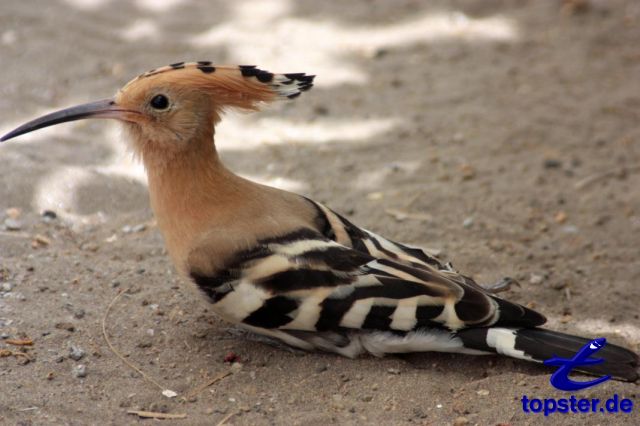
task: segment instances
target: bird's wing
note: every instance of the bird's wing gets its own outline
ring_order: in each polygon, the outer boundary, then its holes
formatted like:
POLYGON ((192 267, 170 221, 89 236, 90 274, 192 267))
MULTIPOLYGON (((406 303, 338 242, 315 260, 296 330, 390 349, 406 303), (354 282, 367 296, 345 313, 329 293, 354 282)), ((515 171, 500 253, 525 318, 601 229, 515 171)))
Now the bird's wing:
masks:
POLYGON ((419 247, 399 243, 388 239, 363 228, 358 227, 341 215, 325 206, 310 199, 306 198, 315 208, 317 213, 316 220, 317 229, 326 237, 363 253, 367 253, 378 259, 385 259, 414 268, 424 269, 428 272, 437 271, 448 279, 457 283, 469 285, 482 291, 484 288, 478 284, 471 278, 461 274, 455 270, 450 262, 444 263, 434 255, 419 247))
POLYGON ((229 320, 262 329, 274 329, 321 332, 355 329, 386 330, 404 332, 427 327, 437 327, 454 330, 470 327, 505 326, 534 327, 544 323, 544 317, 528 308, 500 299, 474 286, 452 280, 436 269, 419 268, 359 251, 327 238, 316 230, 304 228, 278 237, 264 239, 251 249, 237 253, 228 263, 224 271, 211 278, 192 270, 192 278, 210 297, 217 312, 229 320))

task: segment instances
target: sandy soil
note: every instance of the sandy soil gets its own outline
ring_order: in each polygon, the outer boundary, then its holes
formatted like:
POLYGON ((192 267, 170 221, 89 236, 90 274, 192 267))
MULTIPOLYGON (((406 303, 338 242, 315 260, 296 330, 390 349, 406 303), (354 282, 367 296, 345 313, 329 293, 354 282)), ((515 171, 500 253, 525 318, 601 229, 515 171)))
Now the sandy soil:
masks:
MULTIPOLYGON (((132 76, 156 66, 184 60, 210 59, 217 63, 253 63, 275 71, 318 73, 316 88, 295 102, 252 116, 231 116, 218 133, 224 161, 243 175, 305 193, 348 215, 354 222, 395 239, 440 250, 458 268, 486 283, 510 274, 522 282, 505 296, 544 311, 553 329, 600 337, 639 350, 640 138, 640 3, 633 1, 505 1, 356 1, 352 2, 272 0, 237 2, 75 0, 42 2, 4 0, 0 5, 0 132, 51 109, 109 96, 132 76)), ((215 424, 229 416, 227 424, 535 424, 542 417, 522 414, 520 397, 567 396, 550 388, 547 368, 497 357, 470 357, 438 354, 351 360, 324 354, 294 353, 251 340, 214 316, 201 299, 184 288, 167 259, 158 230, 154 227, 141 170, 128 159, 113 123, 86 122, 44 130, 0 146, 0 224, 0 253, 0 349, 28 354, 0 358, 0 424, 106 424, 157 423, 127 414, 128 410, 160 411, 187 416, 170 424, 215 424), (108 348, 100 329, 108 305, 122 289, 131 289, 115 302, 105 325, 114 347, 160 386, 130 369, 108 348), (196 393, 201 384, 231 369, 235 373, 196 393), (33 339, 33 346, 21 348, 7 343, 12 339, 33 339), (176 391, 177 398, 162 397, 159 387, 176 391), (231 353, 239 358, 234 367, 224 359, 231 353), (41 215, 47 208, 57 213, 55 220, 41 215)), ((638 407, 633 415, 555 415, 553 424, 639 424, 638 407)), ((640 403, 638 385, 609 382, 579 395, 605 399, 616 393, 640 403)))

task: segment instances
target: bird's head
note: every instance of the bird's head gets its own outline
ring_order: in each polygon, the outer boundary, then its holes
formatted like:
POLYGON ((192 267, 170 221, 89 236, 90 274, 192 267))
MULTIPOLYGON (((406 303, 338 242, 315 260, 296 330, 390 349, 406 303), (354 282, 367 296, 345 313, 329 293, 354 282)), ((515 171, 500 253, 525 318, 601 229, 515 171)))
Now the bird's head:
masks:
POLYGON ((179 63, 155 69, 140 75, 129 82, 113 97, 68 108, 48 114, 24 124, 3 136, 1 142, 38 129, 65 122, 89 118, 106 118, 117 119, 125 123, 125 128, 131 133, 135 151, 144 156, 150 152, 178 152, 189 148, 195 141, 202 140, 210 141, 214 126, 225 108, 237 108, 245 110, 256 110, 261 104, 281 98, 295 98, 302 92, 312 87, 313 77, 301 73, 275 74, 250 66, 215 66, 207 61, 188 63, 179 63))

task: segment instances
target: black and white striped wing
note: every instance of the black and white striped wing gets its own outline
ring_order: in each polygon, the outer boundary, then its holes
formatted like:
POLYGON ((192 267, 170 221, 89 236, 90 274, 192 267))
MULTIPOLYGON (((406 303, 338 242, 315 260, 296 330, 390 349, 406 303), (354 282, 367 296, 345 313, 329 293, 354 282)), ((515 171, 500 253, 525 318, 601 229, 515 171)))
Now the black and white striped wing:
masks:
POLYGON ((489 294, 476 287, 453 281, 437 271, 417 268, 387 259, 380 259, 330 240, 313 230, 303 229, 288 235, 261 241, 254 249, 238 254, 227 270, 213 279, 193 274, 195 281, 211 298, 218 313, 229 320, 257 328, 318 332, 346 330, 373 330, 405 332, 427 327, 454 330, 470 327, 501 325, 530 327, 543 324, 544 317, 522 306, 505 301, 489 294))

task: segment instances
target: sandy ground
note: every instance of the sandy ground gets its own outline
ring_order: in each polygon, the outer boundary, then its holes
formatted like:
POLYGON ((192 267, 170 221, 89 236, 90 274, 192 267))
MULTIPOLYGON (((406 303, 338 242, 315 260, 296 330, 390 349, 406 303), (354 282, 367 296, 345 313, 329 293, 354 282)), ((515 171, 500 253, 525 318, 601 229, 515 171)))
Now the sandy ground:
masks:
MULTIPOLYGON (((607 338, 638 350, 640 346, 639 292, 640 268, 640 127, 640 3, 633 1, 574 1, 569 7, 558 1, 352 1, 255 0, 243 2, 208 1, 4 0, 0 5, 0 132, 52 109, 109 96, 132 76, 153 67, 183 60, 212 60, 216 63, 253 63, 274 71, 317 73, 317 87, 294 103, 278 106, 256 115, 230 117, 219 130, 219 146, 229 167, 246 176, 307 194, 348 215, 355 222, 397 240, 437 249, 461 270, 486 283, 507 275, 522 282, 505 296, 544 311, 553 329, 607 338)), ((325 354, 294 353, 251 340, 212 315, 204 301, 186 289, 170 266, 149 207, 142 170, 128 158, 114 123, 86 122, 50 128, 0 146, 0 349, 28 354, 0 357, 0 424, 149 424, 126 411, 145 410, 187 415, 168 424, 277 424, 535 424, 542 417, 523 414, 520 397, 567 397, 549 386, 547 368, 497 357, 470 357, 438 354, 351 360, 325 354), (131 289, 114 303, 105 325, 114 347, 158 385, 130 369, 107 346, 100 327, 108 306, 122 289, 131 289), (7 343, 12 339, 33 339, 33 346, 21 348, 7 343), (230 370, 235 373, 199 391, 208 380, 230 370), (178 392, 176 399, 162 397, 160 388, 178 392), (234 366, 224 360, 231 353, 239 358, 234 366), (46 209, 56 212, 56 219, 41 216, 46 209)), ((616 393, 636 401, 632 415, 554 415, 553 424, 639 424, 640 390, 636 384, 610 382, 579 394, 604 399, 616 393)))

